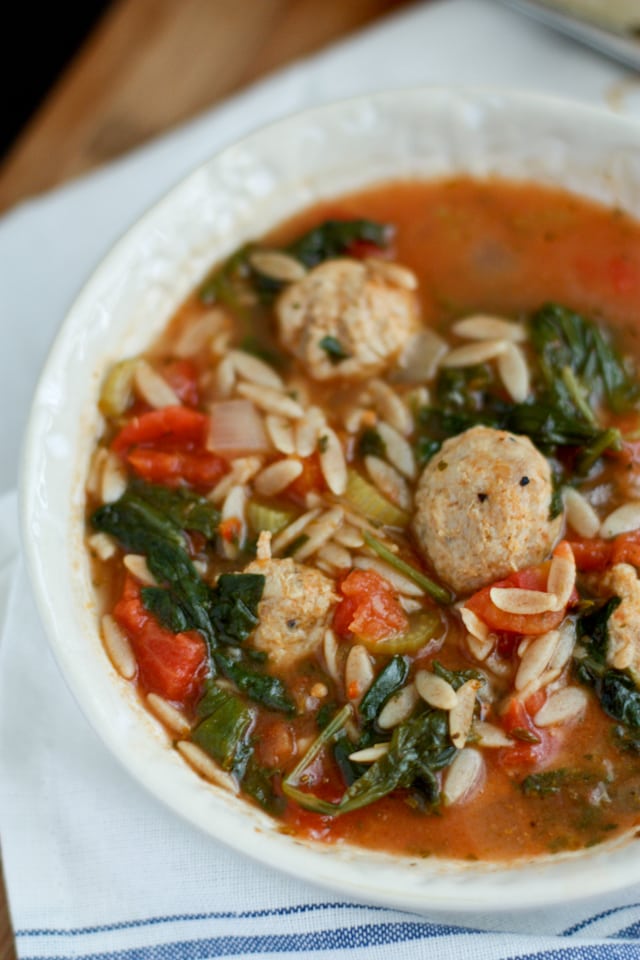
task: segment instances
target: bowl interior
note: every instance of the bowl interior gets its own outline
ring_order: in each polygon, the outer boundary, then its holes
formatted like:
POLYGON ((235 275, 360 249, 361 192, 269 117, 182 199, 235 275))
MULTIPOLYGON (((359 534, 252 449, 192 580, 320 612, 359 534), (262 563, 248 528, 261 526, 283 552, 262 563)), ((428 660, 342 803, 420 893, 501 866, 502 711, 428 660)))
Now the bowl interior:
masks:
POLYGON ((126 234, 89 280, 65 320, 37 387, 26 440, 22 476, 23 533, 32 580, 43 622, 64 676, 96 731, 129 771, 161 800, 207 833, 264 862, 358 898, 414 910, 501 911, 575 899, 621 887, 638 879, 637 840, 623 839, 589 851, 509 866, 398 858, 349 847, 329 848, 287 837, 261 812, 199 779, 172 749, 166 733, 142 707, 130 685, 116 674, 103 651, 97 626, 99 612, 83 543, 84 487, 90 454, 100 428, 97 400, 102 374, 112 361, 145 349, 210 265, 250 238, 256 237, 313 202, 386 180, 454 176, 497 177, 557 186, 640 216, 640 132, 632 123, 573 104, 496 92, 433 90, 407 91, 362 98, 311 111, 266 128, 220 154, 184 180, 126 234))

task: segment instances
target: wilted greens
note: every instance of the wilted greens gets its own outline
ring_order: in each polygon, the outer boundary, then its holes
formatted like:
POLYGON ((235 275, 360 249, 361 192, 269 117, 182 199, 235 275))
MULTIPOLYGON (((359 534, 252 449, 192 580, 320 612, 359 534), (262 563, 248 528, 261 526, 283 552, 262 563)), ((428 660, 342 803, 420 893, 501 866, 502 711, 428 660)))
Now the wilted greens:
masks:
MULTIPOLYGON (((365 219, 345 220, 330 219, 309 231, 281 250, 309 269, 327 260, 353 253, 359 243, 382 250, 388 246, 393 232, 390 226, 365 219)), ((283 288, 284 283, 259 271, 251 262, 251 254, 262 249, 254 244, 248 244, 236 251, 202 283, 199 292, 199 299, 207 304, 215 302, 234 307, 243 306, 243 291, 251 291, 262 304, 268 305, 283 288)), ((346 357, 341 344, 334 338, 324 338, 327 342, 323 346, 333 362, 338 362, 346 357)))
POLYGON ((483 425, 527 436, 548 456, 556 458, 566 450, 572 450, 575 471, 584 476, 606 450, 619 448, 621 440, 619 430, 600 424, 597 412, 602 408, 618 414, 635 407, 640 396, 640 388, 622 358, 595 323, 559 305, 549 303, 534 313, 529 321, 530 341, 533 354, 532 396, 523 403, 513 403, 506 399, 502 385, 489 364, 459 369, 442 368, 435 384, 433 404, 419 410, 420 434, 416 443, 416 453, 421 464, 429 461, 444 440, 474 426, 483 425))

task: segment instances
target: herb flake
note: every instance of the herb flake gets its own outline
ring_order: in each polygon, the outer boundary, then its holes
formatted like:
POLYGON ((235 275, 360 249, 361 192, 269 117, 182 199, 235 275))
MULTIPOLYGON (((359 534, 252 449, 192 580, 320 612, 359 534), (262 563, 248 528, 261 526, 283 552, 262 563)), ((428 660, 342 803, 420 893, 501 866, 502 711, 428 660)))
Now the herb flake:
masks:
POLYGON ((345 349, 340 341, 335 336, 327 335, 320 340, 318 345, 326 354, 331 364, 335 366, 351 356, 345 349))

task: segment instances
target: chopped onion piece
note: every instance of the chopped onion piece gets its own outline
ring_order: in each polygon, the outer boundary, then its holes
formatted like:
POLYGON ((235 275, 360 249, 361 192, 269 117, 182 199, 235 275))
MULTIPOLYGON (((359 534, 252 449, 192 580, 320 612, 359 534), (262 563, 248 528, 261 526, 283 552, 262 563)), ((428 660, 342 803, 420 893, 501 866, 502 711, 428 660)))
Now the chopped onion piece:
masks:
POLYGON ((432 379, 436 374, 440 361, 448 351, 447 343, 434 331, 429 328, 425 328, 410 339, 399 361, 397 369, 394 373, 393 379, 397 382, 406 383, 423 383, 432 379))
POLYGON ((248 453, 267 452, 272 448, 264 426, 263 419, 252 402, 245 399, 233 399, 212 404, 210 411, 210 426, 207 447, 213 452, 226 455, 238 455, 248 453))

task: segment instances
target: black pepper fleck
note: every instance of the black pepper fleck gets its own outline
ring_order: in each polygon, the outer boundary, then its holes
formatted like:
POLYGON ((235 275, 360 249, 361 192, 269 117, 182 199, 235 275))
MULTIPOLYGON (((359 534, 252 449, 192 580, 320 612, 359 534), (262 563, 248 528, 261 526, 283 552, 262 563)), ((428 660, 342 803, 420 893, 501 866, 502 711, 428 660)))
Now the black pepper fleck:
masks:
POLYGON ((481 503, 485 502, 488 498, 488 494, 486 493, 478 493, 477 495, 478 499, 481 503))
POLYGON ((520 480, 520 486, 524 487, 524 486, 528 485, 530 481, 528 477, 527 476, 523 476, 520 480))
POLYGON ((289 619, 287 622, 287 628, 291 630, 295 629, 297 625, 297 621, 294 619, 289 619))

